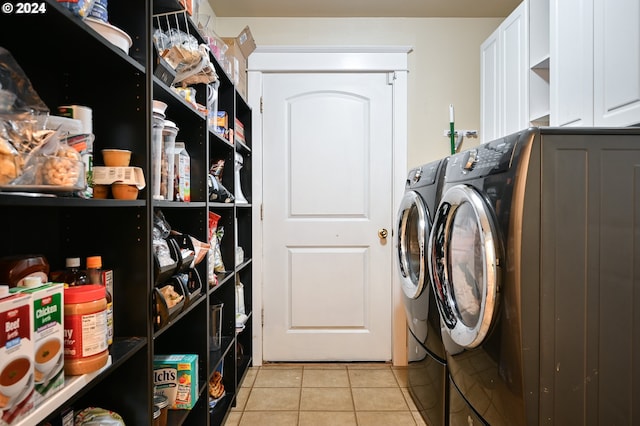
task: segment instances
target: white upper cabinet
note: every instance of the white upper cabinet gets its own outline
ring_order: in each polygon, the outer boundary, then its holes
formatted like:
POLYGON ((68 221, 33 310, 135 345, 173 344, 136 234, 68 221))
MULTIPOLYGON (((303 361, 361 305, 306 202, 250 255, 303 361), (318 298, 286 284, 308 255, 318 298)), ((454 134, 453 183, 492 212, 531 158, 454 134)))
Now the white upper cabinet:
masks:
POLYGON ((500 128, 499 93, 499 41, 499 34, 497 29, 481 46, 481 124, 480 135, 482 141, 490 141, 498 137, 501 132, 500 128))
POLYGON ((640 2, 625 0, 594 0, 594 64, 593 68, 594 80, 594 126, 628 126, 640 123, 640 2))
POLYGON ((528 16, 527 1, 520 4, 500 25, 496 30, 481 46, 481 127, 480 136, 482 141, 486 142, 528 127, 528 58, 528 16))
POLYGON ((592 29, 593 11, 593 0, 551 0, 550 14, 551 52, 550 77, 551 105, 550 125, 555 126, 593 126, 593 33, 592 29))
POLYGON ((528 62, 529 57, 528 48, 528 15, 527 2, 522 2, 502 24, 501 38, 503 79, 502 84, 503 92, 501 96, 503 109, 502 116, 504 118, 502 127, 505 135, 521 130, 528 127, 528 62))
POLYGON ((551 0, 550 15, 551 56, 550 74, 551 111, 550 125, 555 126, 588 126, 621 127, 640 123, 640 2, 625 0, 551 0))

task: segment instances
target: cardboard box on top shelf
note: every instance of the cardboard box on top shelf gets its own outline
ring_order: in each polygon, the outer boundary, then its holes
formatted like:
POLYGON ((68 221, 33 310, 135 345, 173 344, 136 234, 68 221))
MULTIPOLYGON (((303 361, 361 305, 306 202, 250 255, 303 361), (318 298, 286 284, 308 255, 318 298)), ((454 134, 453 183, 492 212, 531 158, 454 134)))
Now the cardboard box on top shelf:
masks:
POLYGON ((246 100, 247 96, 247 77, 246 72, 247 64, 247 60, 250 54, 255 50, 256 46, 255 41, 248 26, 247 25, 237 37, 222 37, 223 41, 227 44, 228 48, 226 55, 231 59, 232 67, 232 79, 238 91, 246 100))

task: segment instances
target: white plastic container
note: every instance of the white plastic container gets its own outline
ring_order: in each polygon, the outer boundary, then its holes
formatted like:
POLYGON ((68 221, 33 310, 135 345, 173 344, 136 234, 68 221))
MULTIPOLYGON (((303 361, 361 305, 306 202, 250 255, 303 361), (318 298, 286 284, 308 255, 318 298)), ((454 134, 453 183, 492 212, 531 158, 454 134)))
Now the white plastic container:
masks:
POLYGON ((119 28, 107 23, 91 17, 87 17, 85 21, 88 25, 101 35, 108 41, 128 54, 129 50, 132 45, 132 40, 128 34, 119 28))
POLYGON ((162 134, 163 145, 162 154, 161 187, 160 195, 164 197, 167 200, 174 200, 174 185, 175 167, 174 154, 176 137, 179 130, 175 123, 165 119, 162 134))
POLYGON ((161 184, 162 162, 162 141, 163 137, 162 134, 164 126, 164 115, 154 112, 153 114, 152 137, 151 182, 152 197, 155 199, 161 200, 165 198, 161 195, 161 184))
MULTIPOLYGON (((79 105, 63 105, 58 107, 58 114, 63 117, 78 120, 80 121, 82 126, 81 131, 73 134, 93 134, 92 117, 92 110, 90 107, 79 105)), ((51 117, 49 118, 54 121, 60 119, 51 117)))

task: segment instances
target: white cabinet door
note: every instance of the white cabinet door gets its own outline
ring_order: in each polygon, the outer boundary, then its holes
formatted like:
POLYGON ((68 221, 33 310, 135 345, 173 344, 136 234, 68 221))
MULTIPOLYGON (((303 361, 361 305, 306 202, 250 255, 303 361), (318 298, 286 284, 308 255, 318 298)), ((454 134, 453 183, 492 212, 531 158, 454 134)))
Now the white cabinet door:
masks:
POLYGON ((481 142, 487 142, 528 127, 528 15, 527 2, 524 1, 505 19, 491 36, 484 41, 481 48, 481 142))
POLYGON ((550 74, 550 89, 551 93, 550 120, 551 126, 593 126, 593 34, 592 30, 593 10, 593 0, 551 0, 550 15, 551 47, 550 74))
POLYGON ((640 123, 640 2, 625 0, 594 0, 594 124, 598 126, 627 126, 640 123))
POLYGON ((499 101, 500 97, 499 90, 500 85, 499 80, 499 30, 497 29, 481 46, 481 124, 480 133, 481 141, 486 142, 493 140, 499 137, 501 132, 500 127, 500 118, 499 101))
POLYGON ((502 53, 501 65, 502 69, 501 88, 501 111, 502 123, 501 127, 503 136, 519 131, 528 127, 528 65, 529 61, 528 46, 528 6, 525 0, 507 17, 500 27, 500 49, 502 53))

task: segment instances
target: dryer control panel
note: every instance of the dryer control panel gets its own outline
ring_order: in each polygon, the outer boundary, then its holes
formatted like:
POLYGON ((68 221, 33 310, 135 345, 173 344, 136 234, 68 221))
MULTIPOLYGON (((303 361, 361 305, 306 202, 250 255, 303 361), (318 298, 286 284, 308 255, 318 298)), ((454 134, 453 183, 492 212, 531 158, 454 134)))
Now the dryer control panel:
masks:
POLYGON ((441 160, 439 161, 435 161, 415 168, 411 170, 408 175, 407 180, 406 187, 409 188, 428 185, 432 185, 435 183, 440 167, 441 160))

